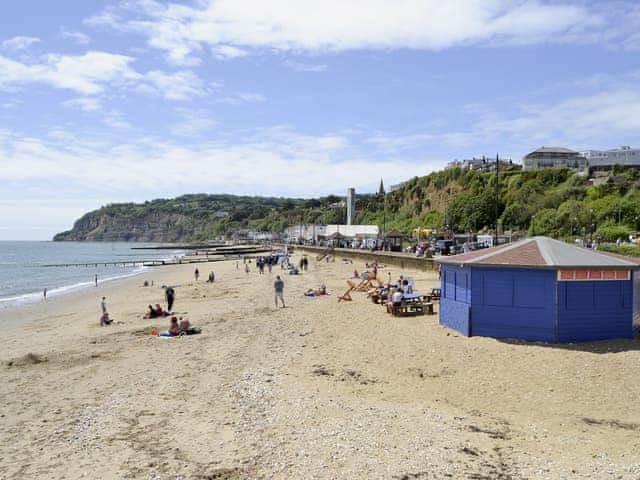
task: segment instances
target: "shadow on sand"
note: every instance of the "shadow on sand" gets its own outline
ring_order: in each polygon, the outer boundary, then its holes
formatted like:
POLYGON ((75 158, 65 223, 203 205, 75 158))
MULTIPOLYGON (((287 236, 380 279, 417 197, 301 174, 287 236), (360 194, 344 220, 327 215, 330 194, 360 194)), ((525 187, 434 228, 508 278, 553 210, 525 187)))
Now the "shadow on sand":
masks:
POLYGON ((534 346, 538 347, 559 349, 572 351, 585 352, 596 354, 601 354, 622 353, 632 351, 640 351, 640 336, 637 332, 634 339, 621 339, 574 343, 555 343, 533 342, 511 339, 497 339, 499 342, 511 345, 524 346, 534 346))

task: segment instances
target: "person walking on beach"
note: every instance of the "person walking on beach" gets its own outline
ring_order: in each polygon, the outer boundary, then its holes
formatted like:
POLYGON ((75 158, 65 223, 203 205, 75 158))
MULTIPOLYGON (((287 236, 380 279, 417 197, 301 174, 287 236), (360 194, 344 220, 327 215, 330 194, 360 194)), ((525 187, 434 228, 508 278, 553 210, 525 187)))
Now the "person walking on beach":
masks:
POLYGON ((199 272, 198 268, 196 268, 194 274, 196 282, 197 281, 198 281, 199 276, 199 272))
POLYGON ((278 274, 274 283, 275 299, 275 307, 278 308, 278 299, 280 299, 283 308, 285 308, 285 304, 283 296, 284 283, 280 276, 278 274))
POLYGON ((249 274, 249 266, 246 262, 245 264, 245 273, 248 274, 249 274))
POLYGON ((98 276, 96 272, 95 276, 94 281, 95 279, 95 287, 99 286, 98 285, 98 276))
POLYGON ((46 300, 47 294, 47 288, 45 287, 43 291, 43 295, 45 301, 46 300))
POLYGON ((172 307, 174 303, 175 299, 175 292, 173 288, 168 286, 165 290, 165 296, 167 303, 167 311, 170 312, 172 311, 172 307))
POLYGON ((107 313, 106 299, 107 298, 103 296, 101 302, 101 309, 103 314, 107 313))

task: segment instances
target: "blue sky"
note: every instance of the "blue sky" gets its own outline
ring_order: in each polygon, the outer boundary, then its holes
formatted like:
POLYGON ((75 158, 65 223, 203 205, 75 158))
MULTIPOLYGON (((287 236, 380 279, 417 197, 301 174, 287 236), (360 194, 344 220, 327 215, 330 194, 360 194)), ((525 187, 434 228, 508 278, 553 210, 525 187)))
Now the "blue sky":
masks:
POLYGON ((126 0, 117 2, 21 0, 0 6, 0 183, 0 239, 49 239, 55 232, 70 228, 78 216, 105 203, 142 200, 197 192, 300 196, 341 193, 351 186, 362 192, 375 190, 381 177, 389 184, 442 168, 450 160, 498 153, 516 160, 541 145, 558 145, 578 149, 640 146, 640 4, 633 1, 441 0, 200 0, 173 2, 126 0))

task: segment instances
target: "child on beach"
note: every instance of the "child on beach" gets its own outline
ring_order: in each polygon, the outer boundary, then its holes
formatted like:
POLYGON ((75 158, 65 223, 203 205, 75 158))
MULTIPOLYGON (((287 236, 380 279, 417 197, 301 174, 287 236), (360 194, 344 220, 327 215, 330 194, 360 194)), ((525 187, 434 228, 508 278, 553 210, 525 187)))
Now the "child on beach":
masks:
POLYGON ((280 299, 283 308, 285 308, 285 304, 283 296, 284 283, 280 276, 276 276, 276 279, 274 283, 275 299, 275 307, 278 308, 278 299, 280 299))

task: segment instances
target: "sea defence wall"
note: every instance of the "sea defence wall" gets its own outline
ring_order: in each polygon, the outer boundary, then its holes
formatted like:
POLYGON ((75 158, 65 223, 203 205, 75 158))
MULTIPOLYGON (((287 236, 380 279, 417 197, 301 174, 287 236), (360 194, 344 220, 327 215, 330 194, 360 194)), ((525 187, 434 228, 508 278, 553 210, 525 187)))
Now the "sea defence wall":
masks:
POLYGON ((371 262, 375 260, 381 264, 391 265, 399 267, 402 269, 407 268, 413 268, 421 270, 430 270, 437 269, 437 265, 431 258, 419 258, 412 255, 398 252, 389 252, 364 250, 341 248, 332 248, 312 246, 295 245, 293 250, 304 252, 315 255, 329 253, 337 258, 347 258, 364 262, 371 262))

